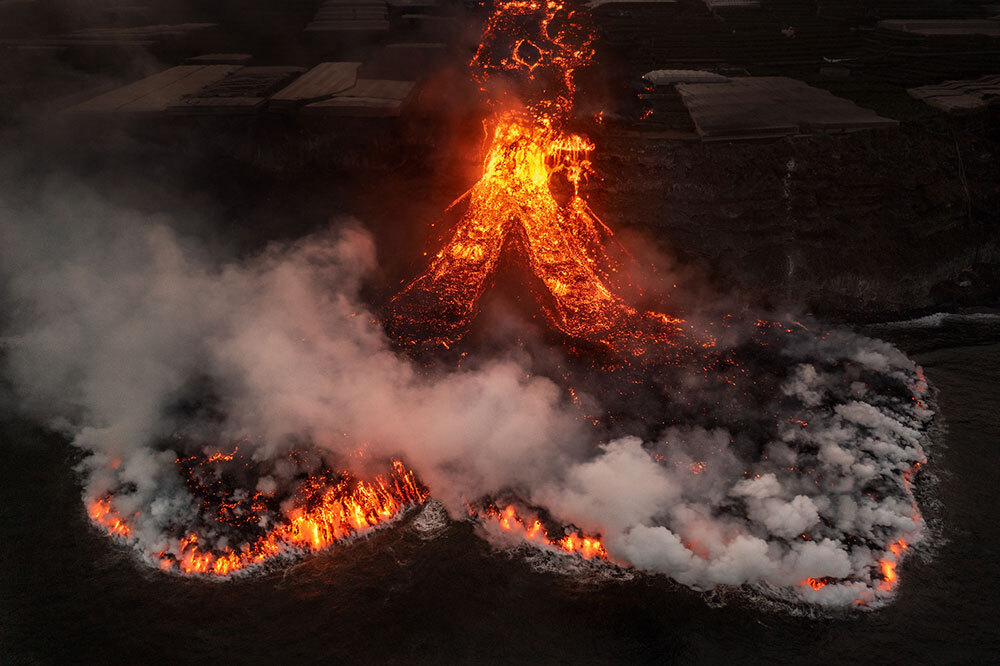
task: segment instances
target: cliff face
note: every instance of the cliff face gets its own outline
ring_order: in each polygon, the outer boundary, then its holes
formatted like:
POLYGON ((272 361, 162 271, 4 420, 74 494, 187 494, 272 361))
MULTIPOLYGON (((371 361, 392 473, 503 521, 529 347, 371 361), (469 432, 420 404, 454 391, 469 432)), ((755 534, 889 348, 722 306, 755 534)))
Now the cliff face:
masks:
POLYGON ((603 180, 592 183, 591 201, 616 229, 630 228, 656 240, 662 249, 685 262, 703 266, 717 283, 764 303, 796 303, 818 314, 856 320, 871 320, 929 309, 991 303, 1000 295, 1000 150, 995 116, 957 121, 937 118, 904 125, 893 131, 802 137, 771 143, 702 144, 607 138, 598 149, 596 167, 603 180))

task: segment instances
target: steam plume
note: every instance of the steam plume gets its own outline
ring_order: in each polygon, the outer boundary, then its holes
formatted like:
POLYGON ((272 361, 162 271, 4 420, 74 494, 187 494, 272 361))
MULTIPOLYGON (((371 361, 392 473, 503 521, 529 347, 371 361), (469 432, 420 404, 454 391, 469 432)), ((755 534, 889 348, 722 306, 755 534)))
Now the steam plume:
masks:
POLYGON ((455 518, 467 514, 467 503, 506 494, 562 523, 602 537, 611 558, 703 590, 719 585, 764 584, 800 599, 830 606, 875 601, 893 594, 900 551, 920 541, 923 526, 910 489, 912 471, 925 460, 921 444, 933 413, 925 406, 927 386, 918 368, 891 345, 839 331, 817 336, 799 327, 764 321, 730 321, 723 337, 733 343, 706 366, 703 357, 641 375, 650 386, 617 398, 635 377, 626 370, 610 377, 582 365, 567 372, 579 398, 574 402, 550 361, 511 351, 479 355, 454 371, 428 370, 393 349, 376 316, 357 294, 376 259, 372 237, 352 223, 241 259, 219 256, 173 230, 169 219, 112 210, 91 193, 71 188, 45 200, 62 203, 22 206, 0 202, 3 268, 10 314, 4 343, 7 369, 22 409, 61 431, 88 455, 82 465, 85 502, 114 494, 114 510, 134 518, 127 538, 149 560, 183 550, 179 535, 194 528, 205 542, 223 547, 235 534, 200 527, 197 504, 175 462, 192 454, 210 455, 237 446, 250 465, 236 494, 287 488, 316 461, 287 462, 288 451, 306 449, 344 461, 363 448, 372 457, 403 458, 455 518), (613 424, 594 428, 594 415, 614 413, 613 424))

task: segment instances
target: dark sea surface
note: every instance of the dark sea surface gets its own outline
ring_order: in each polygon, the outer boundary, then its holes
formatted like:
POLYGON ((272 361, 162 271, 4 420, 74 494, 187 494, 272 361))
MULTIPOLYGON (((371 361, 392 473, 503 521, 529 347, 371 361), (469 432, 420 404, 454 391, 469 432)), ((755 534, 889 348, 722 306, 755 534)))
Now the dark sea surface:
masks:
POLYGON ((2 663, 288 663, 299 660, 322 663, 665 663, 997 663, 1000 646, 1000 501, 1000 318, 956 316, 871 328, 863 332, 895 342, 921 364, 938 393, 939 433, 930 448, 929 472, 918 478, 918 492, 934 536, 929 547, 909 557, 901 567, 901 583, 896 601, 878 611, 820 615, 801 608, 777 608, 751 591, 698 594, 661 577, 635 575, 609 580, 546 571, 520 553, 497 552, 478 536, 470 523, 451 523, 436 530, 416 529, 421 509, 412 510, 399 523, 281 570, 222 583, 182 579, 161 574, 137 562, 131 551, 103 536, 88 524, 73 467, 76 455, 62 438, 11 417, 0 424, 0 655, 2 663))

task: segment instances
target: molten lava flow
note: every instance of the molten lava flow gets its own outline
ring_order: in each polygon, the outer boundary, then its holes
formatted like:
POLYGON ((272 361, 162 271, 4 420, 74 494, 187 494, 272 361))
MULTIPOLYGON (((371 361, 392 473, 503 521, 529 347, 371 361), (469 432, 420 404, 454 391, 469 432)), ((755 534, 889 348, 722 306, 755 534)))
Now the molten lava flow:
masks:
POLYGON ((591 171, 589 156, 594 147, 587 139, 564 129, 570 116, 575 90, 574 75, 577 68, 588 63, 593 56, 592 35, 585 22, 561 0, 537 1, 510 0, 499 2, 485 26, 483 39, 471 65, 495 109, 490 122, 492 137, 479 181, 452 206, 467 199, 467 207, 451 238, 435 256, 429 268, 394 299, 395 318, 403 320, 403 341, 449 343, 463 336, 496 269, 507 239, 516 238, 525 255, 529 267, 544 289, 543 307, 553 325, 568 336, 640 353, 651 342, 670 342, 680 331, 681 320, 657 313, 639 312, 613 292, 602 246, 602 234, 611 235, 580 195, 579 187, 591 171), (560 176, 572 189, 565 202, 559 203, 551 185, 560 176), (519 103, 513 102, 509 78, 517 76, 519 103))
MULTIPOLYGON (((420 503, 428 497, 427 491, 401 462, 395 460, 389 473, 376 475, 371 481, 359 480, 344 471, 335 485, 323 486, 323 476, 318 475, 308 478, 296 497, 297 502, 277 520, 271 529, 254 540, 216 550, 202 544, 203 538, 193 531, 179 538, 177 546, 162 550, 155 559, 162 570, 225 576, 284 554, 325 548, 337 540, 357 534, 391 519, 408 505, 420 503)), ((90 517, 111 535, 128 538, 132 531, 124 517, 114 510, 111 497, 100 497, 90 504, 90 517)), ((247 506, 234 513, 245 514, 243 524, 258 524, 265 521, 265 503, 258 493, 247 506)), ((202 506, 214 514, 215 524, 229 524, 234 505, 220 502, 210 505, 206 502, 202 506)), ((210 464, 232 460, 232 456, 215 454, 202 462, 210 464)))
POLYGON ((880 590, 885 591, 892 591, 898 580, 897 566, 901 558, 903 552, 907 550, 909 546, 905 539, 900 539, 889 545, 889 555, 880 560, 879 565, 883 580, 880 590))
POLYGON ((608 555, 599 538, 583 536, 575 531, 560 538, 551 538, 538 518, 521 519, 513 505, 507 505, 502 511, 493 505, 489 505, 483 509, 479 510, 469 506, 470 515, 493 521, 505 531, 514 534, 527 541, 541 546, 556 549, 566 553, 579 555, 585 559, 593 559, 608 560, 608 555))
POLYGON ((88 513, 92 521, 101 526, 106 530, 109 535, 124 537, 128 537, 131 533, 131 529, 111 507, 111 497, 102 497, 91 503, 88 513))

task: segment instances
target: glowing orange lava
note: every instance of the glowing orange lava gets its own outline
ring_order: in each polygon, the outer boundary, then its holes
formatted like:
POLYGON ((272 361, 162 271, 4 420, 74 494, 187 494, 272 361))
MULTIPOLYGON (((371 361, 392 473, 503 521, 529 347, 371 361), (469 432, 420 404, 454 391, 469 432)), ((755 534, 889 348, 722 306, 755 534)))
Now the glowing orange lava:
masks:
POLYGON ((896 569, 903 552, 909 548, 908 544, 904 539, 900 539, 890 545, 888 549, 891 555, 882 559, 879 563, 880 571, 883 577, 883 582, 880 588, 883 591, 891 591, 894 587, 898 580, 898 574, 896 569))
POLYGON ((807 585, 814 590, 818 590, 821 589, 827 585, 827 583, 819 579, 813 578, 808 578, 800 584, 807 585))
MULTIPOLYGON (((224 576, 282 555, 305 550, 320 550, 339 540, 365 531, 391 519, 408 505, 420 503, 427 498, 427 491, 401 462, 396 459, 390 472, 376 476, 370 481, 359 480, 346 473, 342 473, 340 482, 324 489, 307 487, 302 495, 312 498, 307 504, 294 506, 285 512, 283 519, 265 535, 234 548, 228 546, 219 551, 203 547, 197 534, 190 533, 180 539, 178 549, 159 552, 158 565, 165 571, 177 570, 189 574, 211 574, 224 576)), ((128 538, 132 531, 124 518, 111 507, 111 497, 102 497, 91 503, 90 517, 111 535, 128 538)), ((228 458, 212 456, 208 460, 214 463, 228 458)), ((318 479, 310 479, 306 485, 319 483, 318 479)))
POLYGON ((131 533, 131 529, 111 507, 111 497, 104 497, 96 500, 90 505, 88 513, 92 521, 103 527, 109 535, 128 537, 131 533))
POLYGON ((475 79, 483 85, 495 109, 488 125, 492 130, 480 180, 453 204, 466 203, 465 211, 450 239, 434 258, 430 266, 393 300, 393 315, 404 322, 402 341, 450 344, 466 332, 509 239, 522 250, 529 268, 543 289, 540 300, 551 324, 568 336, 641 355, 650 343, 673 341, 681 331, 682 320, 662 314, 637 311, 616 294, 611 286, 609 262, 603 251, 603 239, 611 234, 580 195, 580 186, 591 171, 590 153, 594 147, 586 138, 566 131, 575 92, 574 71, 591 60, 593 35, 576 12, 561 0, 537 1, 511 0, 499 2, 486 24, 483 39, 471 63, 475 79), (569 190, 561 203, 553 192, 553 180, 563 178, 569 190), (510 78, 516 78, 518 96, 511 92, 510 78))
POLYGON ((599 538, 587 536, 574 532, 558 538, 550 537, 538 518, 522 519, 512 504, 501 510, 491 505, 479 510, 469 506, 470 515, 493 521, 504 530, 518 536, 528 542, 562 551, 566 553, 575 554, 587 559, 608 560, 608 555, 599 538))

